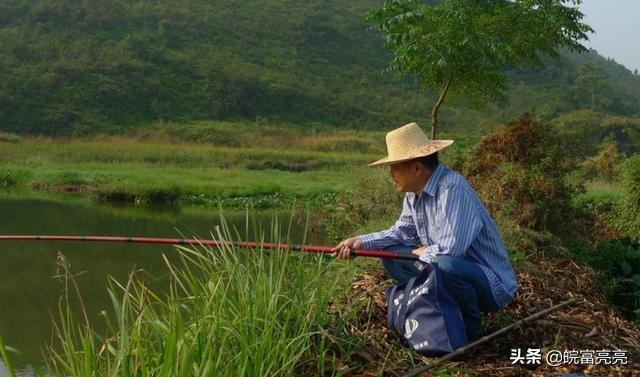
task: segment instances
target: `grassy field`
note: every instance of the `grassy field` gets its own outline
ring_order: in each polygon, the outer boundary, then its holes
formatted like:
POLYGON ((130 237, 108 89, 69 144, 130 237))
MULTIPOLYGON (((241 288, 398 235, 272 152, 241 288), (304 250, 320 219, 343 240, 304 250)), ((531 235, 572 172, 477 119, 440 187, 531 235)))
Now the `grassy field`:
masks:
POLYGON ((595 199, 619 199, 624 195, 624 191, 622 187, 620 182, 608 182, 599 180, 589 182, 585 186, 586 192, 584 195, 591 197, 595 199))
MULTIPOLYGON (((267 126, 260 128, 243 123, 213 122, 202 122, 184 125, 161 124, 123 136, 100 136, 78 139, 24 138, 4 138, 0 143, 0 191, 29 192, 87 197, 100 201, 114 201, 138 204, 159 203, 212 206, 243 207, 249 204, 259 207, 287 207, 294 201, 325 201, 336 193, 342 192, 367 171, 367 164, 385 155, 384 133, 320 128, 303 130, 282 126, 267 126)), ((460 150, 469 143, 467 139, 455 146, 460 150)))
POLYGON ((282 197, 307 199, 343 191, 353 177, 363 171, 366 164, 376 156, 356 153, 315 152, 261 148, 236 148, 183 144, 179 145, 145 142, 134 142, 115 139, 96 141, 68 141, 44 139, 32 139, 17 143, 0 143, 0 188, 6 190, 57 193, 65 195, 87 196, 99 200, 137 203, 165 203, 205 205, 236 201, 243 202, 240 198, 269 199, 277 205, 282 197))
POLYGON ((113 201, 139 204, 156 203, 241 207, 251 204, 260 207, 280 207, 290 205, 293 200, 310 201, 345 190, 349 182, 363 170, 367 163, 378 158, 373 141, 381 135, 351 131, 304 131, 266 126, 258 129, 243 123, 204 122, 186 125, 159 124, 139 132, 122 136, 99 136, 85 139, 5 138, 0 144, 0 190, 87 197, 100 201, 113 201))

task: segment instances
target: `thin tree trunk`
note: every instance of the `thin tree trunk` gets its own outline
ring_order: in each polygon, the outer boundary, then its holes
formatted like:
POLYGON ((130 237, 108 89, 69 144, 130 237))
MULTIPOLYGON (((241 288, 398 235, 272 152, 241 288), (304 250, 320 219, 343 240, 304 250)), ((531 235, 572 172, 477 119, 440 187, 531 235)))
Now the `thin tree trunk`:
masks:
POLYGON ((448 79, 444 84, 437 101, 435 105, 432 109, 432 124, 431 122, 432 130, 432 139, 435 140, 436 138, 436 134, 438 119, 438 112, 441 105, 446 95, 450 85, 452 79, 448 79))

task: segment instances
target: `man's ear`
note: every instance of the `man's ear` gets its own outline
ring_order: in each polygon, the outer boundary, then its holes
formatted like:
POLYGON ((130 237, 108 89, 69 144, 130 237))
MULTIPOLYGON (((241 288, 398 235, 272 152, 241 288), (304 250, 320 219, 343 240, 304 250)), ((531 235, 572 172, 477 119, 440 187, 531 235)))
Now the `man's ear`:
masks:
POLYGON ((422 165, 419 161, 415 160, 416 161, 412 161, 411 166, 411 170, 415 175, 416 176, 420 175, 422 168, 421 170, 422 165))

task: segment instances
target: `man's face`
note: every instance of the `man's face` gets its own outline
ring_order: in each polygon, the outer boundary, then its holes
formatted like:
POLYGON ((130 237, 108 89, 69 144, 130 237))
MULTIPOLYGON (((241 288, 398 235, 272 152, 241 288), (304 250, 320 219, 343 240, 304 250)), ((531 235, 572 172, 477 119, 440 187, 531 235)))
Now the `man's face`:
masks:
POLYGON ((389 166, 389 174, 393 182, 395 187, 398 192, 414 192, 420 189, 420 184, 418 163, 414 161, 407 161, 398 163, 389 166))

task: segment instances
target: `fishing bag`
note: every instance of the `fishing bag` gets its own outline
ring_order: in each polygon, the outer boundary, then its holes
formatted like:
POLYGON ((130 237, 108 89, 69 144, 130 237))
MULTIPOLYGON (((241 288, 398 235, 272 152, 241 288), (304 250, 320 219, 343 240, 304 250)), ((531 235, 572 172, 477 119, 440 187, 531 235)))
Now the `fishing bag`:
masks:
POLYGON ((436 266, 428 263, 418 276, 411 279, 406 283, 390 287, 386 291, 388 310, 388 328, 397 330, 413 349, 427 356, 440 356, 452 352, 468 343, 464 324, 458 304, 443 287, 441 275, 436 266))

